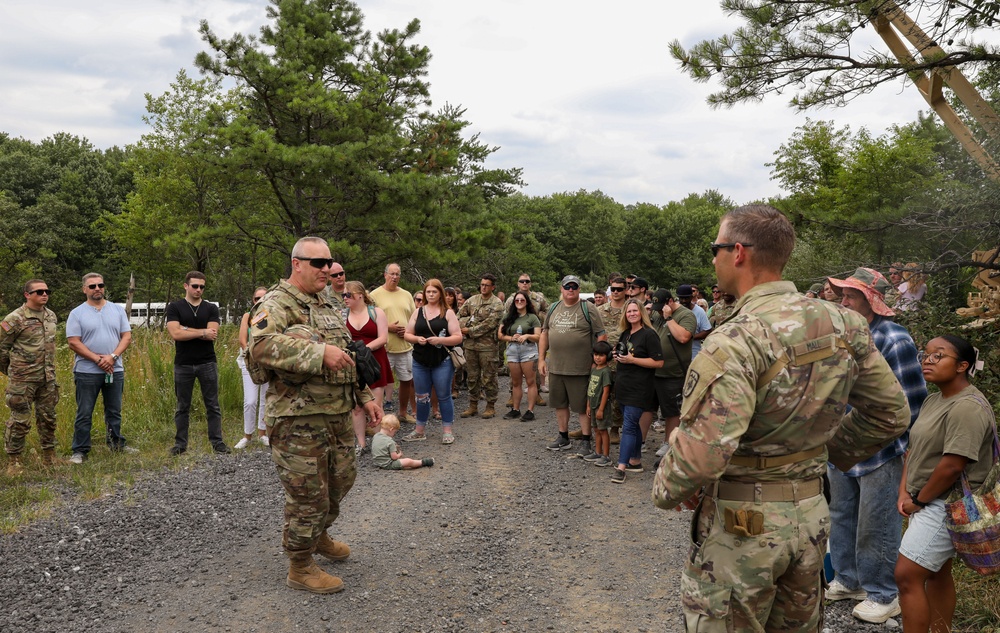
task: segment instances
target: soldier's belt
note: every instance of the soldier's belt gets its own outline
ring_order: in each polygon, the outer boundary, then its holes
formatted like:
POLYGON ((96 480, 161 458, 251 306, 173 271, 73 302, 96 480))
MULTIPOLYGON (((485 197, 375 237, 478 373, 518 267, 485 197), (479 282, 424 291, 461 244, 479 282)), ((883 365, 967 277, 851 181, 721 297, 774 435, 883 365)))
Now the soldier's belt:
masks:
POLYGON ((805 461, 823 454, 825 447, 821 445, 815 448, 786 455, 776 456, 732 456, 729 463, 733 465, 751 468, 762 469, 783 466, 789 464, 805 461))
POLYGON ((809 480, 782 482, 763 482, 747 483, 718 481, 707 487, 706 495, 722 500, 762 503, 760 502, 796 502, 813 497, 822 493, 822 478, 817 478, 809 480))

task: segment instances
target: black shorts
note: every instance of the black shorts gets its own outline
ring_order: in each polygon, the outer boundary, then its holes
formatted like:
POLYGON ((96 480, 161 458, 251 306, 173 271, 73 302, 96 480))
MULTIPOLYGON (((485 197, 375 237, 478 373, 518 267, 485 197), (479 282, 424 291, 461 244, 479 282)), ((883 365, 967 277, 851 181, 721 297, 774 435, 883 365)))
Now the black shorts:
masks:
POLYGON ((656 377, 654 383, 656 407, 658 407, 663 417, 668 418, 678 417, 680 413, 681 396, 684 380, 683 378, 666 378, 656 377))

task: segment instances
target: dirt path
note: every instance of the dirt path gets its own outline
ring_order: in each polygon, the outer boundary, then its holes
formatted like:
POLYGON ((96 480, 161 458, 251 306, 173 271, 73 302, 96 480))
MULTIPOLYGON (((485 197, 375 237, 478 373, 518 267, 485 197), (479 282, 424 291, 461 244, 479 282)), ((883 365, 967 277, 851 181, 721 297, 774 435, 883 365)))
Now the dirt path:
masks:
POLYGON ((266 453, 260 450, 191 462, 186 468, 156 473, 132 489, 95 502, 71 504, 55 518, 37 523, 18 534, 0 538, 0 630, 5 631, 368 631, 525 631, 681 631, 679 577, 686 551, 689 514, 657 510, 649 500, 652 473, 631 475, 623 486, 610 483, 610 471, 543 449, 554 436, 554 412, 539 406, 535 423, 494 419, 457 422, 455 445, 440 445, 440 427, 430 426, 428 442, 402 445, 410 457, 434 456, 438 466, 411 472, 385 472, 374 468, 367 454, 360 461, 357 481, 332 532, 354 548, 347 562, 320 564, 346 581, 345 592, 327 597, 289 590, 283 585, 288 563, 280 551, 282 493, 266 453))

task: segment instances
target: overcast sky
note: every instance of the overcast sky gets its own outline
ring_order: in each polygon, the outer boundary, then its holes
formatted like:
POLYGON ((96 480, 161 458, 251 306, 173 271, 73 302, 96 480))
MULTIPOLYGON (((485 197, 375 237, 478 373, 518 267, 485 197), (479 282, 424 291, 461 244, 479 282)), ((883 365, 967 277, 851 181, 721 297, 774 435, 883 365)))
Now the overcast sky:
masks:
MULTIPOLYGON (((910 122, 925 105, 914 87, 897 83, 855 101, 849 107, 798 114, 786 106, 787 96, 725 110, 711 110, 704 99, 716 86, 696 83, 680 73, 666 46, 676 37, 686 46, 726 32, 729 25, 713 0, 686 3, 651 0, 620 0, 616 2, 532 0, 361 0, 369 31, 403 27, 413 17, 422 21, 418 43, 428 46, 433 56, 429 76, 434 107, 460 104, 483 142, 502 148, 490 160, 491 167, 523 167, 527 195, 579 190, 600 190, 622 203, 648 202, 662 204, 713 188, 740 203, 781 193, 765 164, 807 116, 882 133, 888 126, 910 122)), ((87 137, 96 147, 131 144, 143 134, 144 93, 163 94, 180 69, 192 71, 194 55, 207 48, 197 33, 199 20, 206 18, 217 34, 228 37, 236 31, 254 35, 265 22, 266 0, 103 0, 94 4, 65 0, 4 0, 0 61, 0 132, 37 141, 61 131, 87 137)))

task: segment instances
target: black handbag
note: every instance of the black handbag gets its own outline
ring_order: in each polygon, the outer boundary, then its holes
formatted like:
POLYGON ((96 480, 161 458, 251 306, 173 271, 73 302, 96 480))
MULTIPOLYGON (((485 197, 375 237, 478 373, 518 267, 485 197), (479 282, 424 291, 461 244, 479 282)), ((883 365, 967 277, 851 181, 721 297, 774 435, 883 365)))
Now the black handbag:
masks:
POLYGON ((369 385, 373 384, 381 379, 381 368, 372 351, 361 341, 352 341, 348 346, 348 352, 355 361, 357 377, 358 388, 363 389, 369 385))

